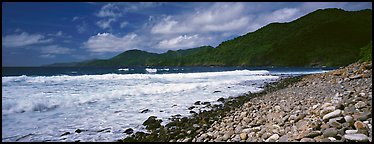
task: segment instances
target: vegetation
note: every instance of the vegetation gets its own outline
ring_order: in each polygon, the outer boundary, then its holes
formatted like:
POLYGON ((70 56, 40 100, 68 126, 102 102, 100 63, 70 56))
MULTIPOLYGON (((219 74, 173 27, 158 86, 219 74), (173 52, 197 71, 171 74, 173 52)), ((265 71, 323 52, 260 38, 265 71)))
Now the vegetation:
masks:
POLYGON ((361 48, 360 57, 361 58, 360 61, 372 61, 372 41, 370 41, 370 43, 364 47, 361 48))
POLYGON ((186 50, 170 51, 160 54, 150 53, 138 50, 132 50, 124 52, 108 60, 97 60, 79 63, 74 66, 213 66, 312 66, 344 66, 359 60, 364 54, 366 59, 369 59, 368 51, 371 55, 372 25, 372 9, 357 11, 345 11, 341 9, 324 9, 322 10, 317 10, 289 23, 272 23, 257 30, 227 41, 223 42, 215 48, 209 46, 205 46, 186 50), (365 46, 370 42, 370 50, 365 46))

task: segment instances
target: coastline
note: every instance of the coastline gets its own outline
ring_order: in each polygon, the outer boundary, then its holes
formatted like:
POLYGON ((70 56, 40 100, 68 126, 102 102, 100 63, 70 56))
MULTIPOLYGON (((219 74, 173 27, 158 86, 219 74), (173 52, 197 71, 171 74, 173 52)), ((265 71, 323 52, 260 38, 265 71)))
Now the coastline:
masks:
POLYGON ((297 141, 308 141, 312 142, 335 141, 372 141, 371 126, 372 121, 371 116, 371 78, 372 74, 371 63, 364 63, 354 63, 348 66, 329 72, 321 74, 306 75, 297 77, 288 78, 266 85, 263 92, 244 95, 238 97, 218 100, 225 102, 223 105, 211 105, 212 110, 208 111, 204 111, 189 118, 175 116, 170 123, 164 126, 160 125, 161 121, 154 117, 150 117, 144 124, 150 133, 138 132, 118 141, 128 142, 139 141, 182 142, 218 142, 223 141, 232 142, 236 141, 247 142, 280 141, 278 142, 297 141))

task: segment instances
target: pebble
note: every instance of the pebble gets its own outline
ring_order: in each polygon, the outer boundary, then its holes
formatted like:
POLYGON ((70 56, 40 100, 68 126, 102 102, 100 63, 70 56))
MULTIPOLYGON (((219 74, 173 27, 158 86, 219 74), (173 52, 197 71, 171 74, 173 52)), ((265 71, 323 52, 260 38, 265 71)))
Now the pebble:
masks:
POLYGON ((338 132, 336 128, 329 128, 324 131, 323 132, 323 136, 326 137, 335 137, 336 136, 338 132))
POLYGON ((303 138, 299 141, 302 142, 316 142, 314 139, 310 138, 303 138))
POLYGON ((361 101, 360 101, 355 104, 355 108, 360 109, 366 106, 366 103, 361 101))
POLYGON ((369 141, 368 136, 367 136, 363 134, 346 134, 345 133, 344 138, 350 141, 365 142, 369 141))
POLYGON ((358 129, 366 129, 366 127, 367 129, 366 124, 364 124, 364 123, 360 121, 356 121, 354 124, 355 128, 358 129))
POLYGON ((274 142, 280 138, 278 134, 275 134, 271 135, 267 140, 266 138, 265 142, 274 142))
POLYGON ((288 136, 286 135, 284 135, 279 138, 279 142, 288 142, 288 136))
POLYGON ((328 120, 328 119, 340 116, 342 112, 342 111, 338 109, 334 111, 327 114, 323 116, 323 120, 328 120))
POLYGON ((346 130, 345 133, 348 134, 355 134, 359 131, 357 130, 346 130))
POLYGON ((226 133, 226 135, 225 133, 222 137, 222 140, 225 141, 230 138, 230 135, 226 133))
POLYGON ((322 132, 320 131, 313 131, 311 132, 306 135, 304 136, 308 138, 313 138, 322 134, 322 132))
POLYGON ((240 136, 241 140, 246 140, 247 138, 247 133, 241 133, 240 136))
POLYGON ((348 123, 353 123, 353 117, 348 115, 346 116, 344 116, 345 121, 348 123))

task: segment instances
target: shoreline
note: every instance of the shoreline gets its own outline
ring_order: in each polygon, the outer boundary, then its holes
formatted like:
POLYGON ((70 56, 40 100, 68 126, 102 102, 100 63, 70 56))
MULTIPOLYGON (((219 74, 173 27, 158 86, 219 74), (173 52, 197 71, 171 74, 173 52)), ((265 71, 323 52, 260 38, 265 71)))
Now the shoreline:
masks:
POLYGON ((225 103, 222 105, 212 105, 212 110, 208 111, 204 111, 191 117, 176 117, 170 122, 164 126, 160 125, 161 121, 154 117, 150 117, 143 124, 150 133, 138 132, 118 141, 128 142, 141 141, 182 142, 214 142, 225 141, 229 142, 238 141, 244 142, 283 141, 309 141, 313 142, 332 141, 372 141, 371 126, 371 74, 372 76, 371 63, 355 63, 327 73, 319 74, 306 75, 282 79, 276 82, 270 83, 265 86, 263 91, 225 99, 218 99, 225 103), (365 90, 356 90, 357 86, 355 84, 360 82, 365 79, 363 86, 365 90), (328 119, 323 117, 338 110, 339 114, 328 119), (355 103, 355 98, 359 98, 360 104, 355 103), (304 97, 303 92, 308 93, 309 98, 304 97), (345 118, 350 120, 351 116, 354 122, 347 122, 345 118), (353 110, 356 105, 360 105, 359 109, 353 110), (346 101, 353 99, 354 104, 346 101), (297 96, 295 92, 299 92, 301 96, 297 96), (336 87, 328 87, 329 84, 336 87), (289 99, 291 94, 294 98, 289 99), (281 103, 288 103, 282 106, 281 103), (347 99, 343 96, 349 96, 347 99), (316 92, 319 90, 323 92, 316 92))
MULTIPOLYGON (((199 113, 195 113, 191 116, 185 117, 181 117, 177 115, 172 116, 170 122, 164 126, 160 125, 162 121, 156 117, 150 116, 142 125, 146 126, 149 133, 139 132, 133 133, 127 137, 117 141, 130 142, 143 141, 172 142, 176 142, 178 138, 185 138, 192 137, 196 136, 199 132, 206 131, 213 123, 221 118, 226 114, 238 107, 242 106, 246 102, 255 97, 258 97, 270 92, 287 87, 288 85, 299 81, 303 76, 298 76, 294 77, 285 77, 275 82, 271 82, 264 85, 264 89, 257 93, 252 93, 248 92, 247 94, 238 96, 236 97, 220 98, 216 101, 221 101, 223 104, 210 105, 210 102, 206 106, 212 109, 208 111, 204 110, 199 113)), ((191 138, 185 141, 187 142, 192 140, 191 138)), ((201 103, 198 105, 202 105, 202 101, 201 103)))

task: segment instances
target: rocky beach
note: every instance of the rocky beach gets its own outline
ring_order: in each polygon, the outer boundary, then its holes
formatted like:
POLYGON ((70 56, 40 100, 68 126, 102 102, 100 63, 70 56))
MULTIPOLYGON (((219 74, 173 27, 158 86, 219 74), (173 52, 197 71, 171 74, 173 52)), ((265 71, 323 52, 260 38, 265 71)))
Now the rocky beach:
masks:
POLYGON ((187 118, 173 117, 173 121, 164 126, 160 125, 161 121, 154 117, 150 117, 144 124, 150 133, 138 132, 120 141, 141 141, 198 142, 307 142, 372 142, 372 63, 371 62, 357 62, 333 71, 321 74, 316 74, 284 79, 276 83, 267 85, 264 91, 259 93, 249 94, 239 97, 219 100, 225 103, 222 105, 212 105, 212 110, 200 112, 192 117, 187 118))

